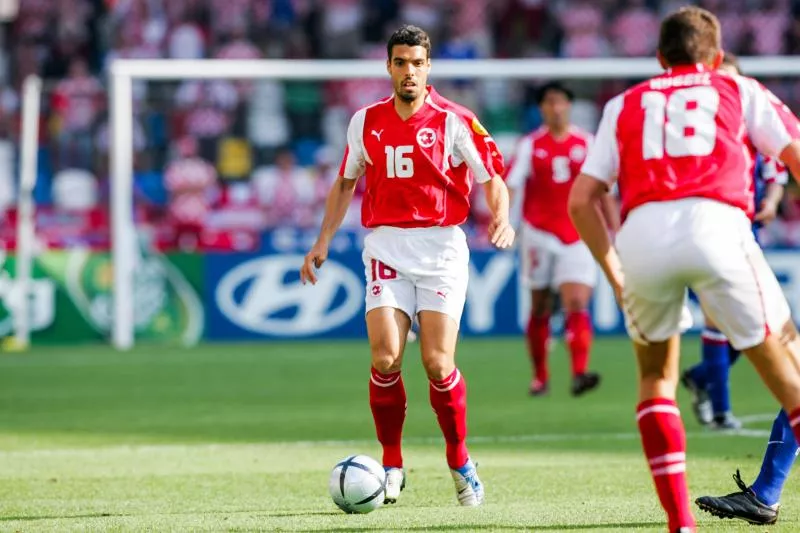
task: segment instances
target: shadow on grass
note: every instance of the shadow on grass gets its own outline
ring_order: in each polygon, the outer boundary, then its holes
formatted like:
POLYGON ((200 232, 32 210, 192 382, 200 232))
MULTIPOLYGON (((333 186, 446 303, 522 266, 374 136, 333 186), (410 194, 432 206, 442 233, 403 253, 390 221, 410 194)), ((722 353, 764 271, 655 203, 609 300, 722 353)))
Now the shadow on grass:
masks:
POLYGON ((387 528, 378 526, 372 527, 359 527, 345 526, 338 528, 315 529, 315 531, 326 532, 337 532, 342 531, 363 532, 400 530, 405 531, 461 531, 500 530, 518 531, 522 530, 549 531, 574 530, 613 529, 629 530, 635 528, 664 526, 663 522, 632 522, 628 523, 571 524, 535 526, 504 525, 492 524, 464 524, 425 526, 413 526, 387 530, 387 528))
POLYGON ((108 517, 114 517, 129 516, 128 514, 114 513, 86 513, 88 514, 68 515, 51 515, 29 516, 14 516, 0 517, 0 522, 18 521, 56 520, 71 519, 99 518, 108 517))

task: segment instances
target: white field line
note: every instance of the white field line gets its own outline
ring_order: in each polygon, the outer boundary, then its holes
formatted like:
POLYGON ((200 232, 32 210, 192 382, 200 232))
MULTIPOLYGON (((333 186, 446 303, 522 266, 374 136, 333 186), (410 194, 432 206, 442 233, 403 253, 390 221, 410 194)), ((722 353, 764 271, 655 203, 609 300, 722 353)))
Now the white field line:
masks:
MULTIPOLYGON (((113 446, 90 448, 40 449, 20 450, 0 450, 0 457, 41 456, 76 456, 100 453, 135 453, 139 454, 173 452, 187 450, 204 450, 211 451, 239 447, 250 448, 273 447, 353 446, 375 444, 374 439, 345 439, 343 440, 313 440, 255 443, 216 443, 191 445, 183 444, 113 446)), ((468 443, 481 444, 502 444, 552 442, 613 441, 640 440, 639 432, 611 432, 609 433, 564 433, 517 435, 513 436, 472 436, 468 438, 468 443)), ((769 430, 743 428, 739 430, 720 431, 710 430, 693 431, 687 432, 687 438, 716 438, 725 437, 766 438, 771 434, 769 430)), ((406 437, 403 444, 441 444, 443 437, 406 437)), ((759 414, 739 417, 744 423, 773 420, 776 414, 759 414)))

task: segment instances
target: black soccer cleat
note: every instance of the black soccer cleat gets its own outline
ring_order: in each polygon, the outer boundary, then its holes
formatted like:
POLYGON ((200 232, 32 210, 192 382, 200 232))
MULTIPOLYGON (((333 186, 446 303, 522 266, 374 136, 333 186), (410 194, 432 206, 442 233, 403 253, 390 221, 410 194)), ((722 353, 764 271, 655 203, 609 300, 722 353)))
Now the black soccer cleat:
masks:
POLYGON ((599 374, 594 372, 587 372, 573 377, 571 388, 571 394, 576 397, 594 389, 599 386, 601 378, 599 374))
POLYGON ((720 518, 740 519, 755 525, 770 525, 776 523, 778 518, 779 506, 771 507, 759 501, 753 491, 742 481, 738 468, 733 478, 741 490, 722 497, 704 496, 698 498, 694 501, 700 509, 720 518))

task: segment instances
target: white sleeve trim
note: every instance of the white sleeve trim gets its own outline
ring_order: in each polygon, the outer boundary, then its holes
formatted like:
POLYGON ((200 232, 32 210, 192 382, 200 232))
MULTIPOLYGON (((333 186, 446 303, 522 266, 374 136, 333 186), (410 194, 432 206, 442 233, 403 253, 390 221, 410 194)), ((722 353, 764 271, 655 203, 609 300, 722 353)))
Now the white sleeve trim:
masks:
POLYGON ((624 102, 624 93, 615 97, 606 104, 596 135, 588 147, 587 155, 580 172, 604 182, 610 186, 615 182, 619 169, 619 149, 617 137, 617 124, 624 102))
POLYGON ((785 106, 778 98, 751 78, 743 76, 733 76, 739 87, 743 116, 748 135, 758 151, 767 156, 777 157, 792 140, 792 136, 783 122, 775 106, 785 106))
POLYGON ((445 125, 446 139, 449 142, 451 138, 453 143, 452 150, 445 142, 445 155, 452 154, 454 161, 459 159, 466 163, 475 176, 475 180, 479 183, 485 183, 491 180, 493 175, 485 166, 473 141, 472 136, 461 118, 453 112, 448 111, 445 125))
POLYGON ((372 164, 366 151, 364 144, 364 126, 366 114, 366 108, 358 110, 352 117, 347 132, 347 138, 348 154, 344 168, 343 177, 347 179, 359 179, 364 173, 366 163, 372 164))
POLYGON ((532 174, 532 158, 534 141, 534 137, 529 134, 524 136, 518 143, 513 162, 506 180, 507 186, 511 189, 519 189, 532 174))

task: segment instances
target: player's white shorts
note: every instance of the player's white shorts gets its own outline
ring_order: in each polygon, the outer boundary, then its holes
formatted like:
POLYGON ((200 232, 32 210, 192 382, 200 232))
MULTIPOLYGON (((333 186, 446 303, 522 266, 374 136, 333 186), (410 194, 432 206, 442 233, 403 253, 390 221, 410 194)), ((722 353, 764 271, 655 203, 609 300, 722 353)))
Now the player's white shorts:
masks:
POLYGON ((790 310, 776 278, 753 237, 751 222, 741 210, 712 200, 692 198, 676 201, 648 203, 635 209, 630 213, 617 236, 616 243, 625 276, 624 310, 628 332, 633 340, 642 343, 662 341, 680 332, 682 310, 687 286, 694 290, 703 308, 736 349, 746 349, 762 343, 769 332, 779 332, 790 318, 790 310))
POLYGON ((392 307, 402 310, 413 320, 419 311, 430 310, 447 314, 459 325, 465 302, 469 272, 469 251, 464 232, 458 226, 422 228, 399 228, 382 226, 373 230, 364 240, 363 258, 367 283, 366 292, 366 312, 379 307, 392 307))
POLYGON ((520 245, 523 283, 530 289, 537 290, 550 288, 556 289, 565 283, 577 283, 594 287, 597 277, 597 271, 598 267, 587 246, 581 241, 572 244, 566 245, 553 235, 535 228, 523 221, 520 245))

